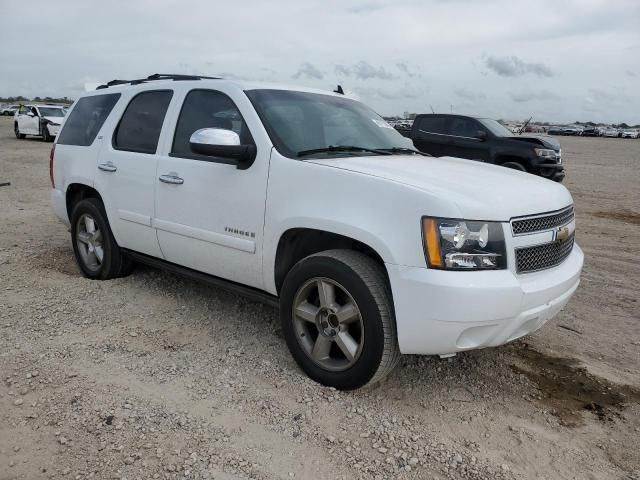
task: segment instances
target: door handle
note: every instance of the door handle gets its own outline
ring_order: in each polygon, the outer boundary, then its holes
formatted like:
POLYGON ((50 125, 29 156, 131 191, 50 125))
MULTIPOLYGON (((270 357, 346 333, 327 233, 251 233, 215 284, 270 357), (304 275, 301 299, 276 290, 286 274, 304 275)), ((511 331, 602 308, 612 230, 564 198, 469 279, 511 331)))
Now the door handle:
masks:
POLYGON ((184 183, 184 182, 183 178, 179 177, 175 172, 171 172, 171 173, 159 176, 159 180, 164 183, 176 185, 180 185, 184 183))
POLYGON ((101 171, 110 172, 114 172, 118 169, 117 168, 113 163, 109 162, 101 164, 99 164, 98 167, 101 171))

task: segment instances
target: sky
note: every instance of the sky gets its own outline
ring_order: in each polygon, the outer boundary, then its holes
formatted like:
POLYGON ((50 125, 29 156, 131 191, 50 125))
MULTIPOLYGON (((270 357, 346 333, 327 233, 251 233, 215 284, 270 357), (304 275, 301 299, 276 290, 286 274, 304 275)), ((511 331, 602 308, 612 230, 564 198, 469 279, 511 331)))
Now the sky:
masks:
POLYGON ((370 105, 382 115, 396 115, 405 112, 452 112, 515 120, 529 119, 553 122, 589 121, 640 124, 640 0, 308 0, 234 0, 161 0, 97 1, 89 0, 31 1, 0 0, 0 96, 68 96, 72 99, 83 92, 86 84, 121 78, 141 78, 153 73, 182 73, 221 76, 231 79, 285 83, 333 90, 338 83, 350 95, 370 105))

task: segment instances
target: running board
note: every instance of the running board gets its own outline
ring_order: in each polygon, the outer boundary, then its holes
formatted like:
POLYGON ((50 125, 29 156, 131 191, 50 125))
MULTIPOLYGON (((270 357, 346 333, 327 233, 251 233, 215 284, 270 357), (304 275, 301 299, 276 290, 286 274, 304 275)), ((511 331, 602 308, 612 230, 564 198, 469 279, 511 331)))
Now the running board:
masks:
POLYGON ((251 299, 275 308, 279 308, 279 298, 266 292, 218 277, 201 272, 140 253, 126 249, 121 250, 134 261, 156 268, 164 270, 208 284, 251 299))

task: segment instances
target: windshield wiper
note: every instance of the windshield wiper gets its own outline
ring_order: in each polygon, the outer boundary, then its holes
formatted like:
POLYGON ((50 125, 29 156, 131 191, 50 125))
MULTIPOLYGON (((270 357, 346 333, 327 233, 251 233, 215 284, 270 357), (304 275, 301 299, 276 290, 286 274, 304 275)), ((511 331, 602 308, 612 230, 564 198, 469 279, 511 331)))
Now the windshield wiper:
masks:
POLYGON ((402 147, 394 147, 390 148, 387 148, 379 149, 385 151, 390 152, 393 154, 402 153, 400 154, 408 153, 412 153, 424 156, 431 156, 431 155, 414 149, 402 147))
POLYGON ((345 145, 331 145, 327 147, 314 149, 304 150, 297 153, 298 157, 306 156, 319 153, 334 152, 365 152, 374 153, 380 155, 391 155, 392 153, 387 151, 383 149, 372 149, 364 147, 345 145))

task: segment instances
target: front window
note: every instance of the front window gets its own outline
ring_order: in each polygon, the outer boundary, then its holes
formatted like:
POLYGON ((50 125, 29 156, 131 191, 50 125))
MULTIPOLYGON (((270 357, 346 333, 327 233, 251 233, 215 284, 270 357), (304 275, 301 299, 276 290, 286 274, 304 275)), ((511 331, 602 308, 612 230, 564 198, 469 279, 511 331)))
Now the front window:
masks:
POLYGON ((484 126, 489 130, 496 136, 501 137, 512 137, 515 135, 510 130, 496 120, 483 118, 479 120, 482 124, 484 126))
POLYGON ((43 117, 64 117, 66 113, 66 112, 63 108, 53 107, 39 107, 40 113, 43 117))
POLYGON ((307 156, 300 153, 320 149, 349 146, 358 148, 347 151, 339 149, 315 153, 314 156, 323 156, 340 157, 358 155, 371 155, 371 150, 400 149, 414 148, 411 141, 404 137, 375 112, 359 102, 343 97, 321 94, 294 91, 261 89, 245 91, 257 111, 278 151, 291 158, 301 158, 307 156))

